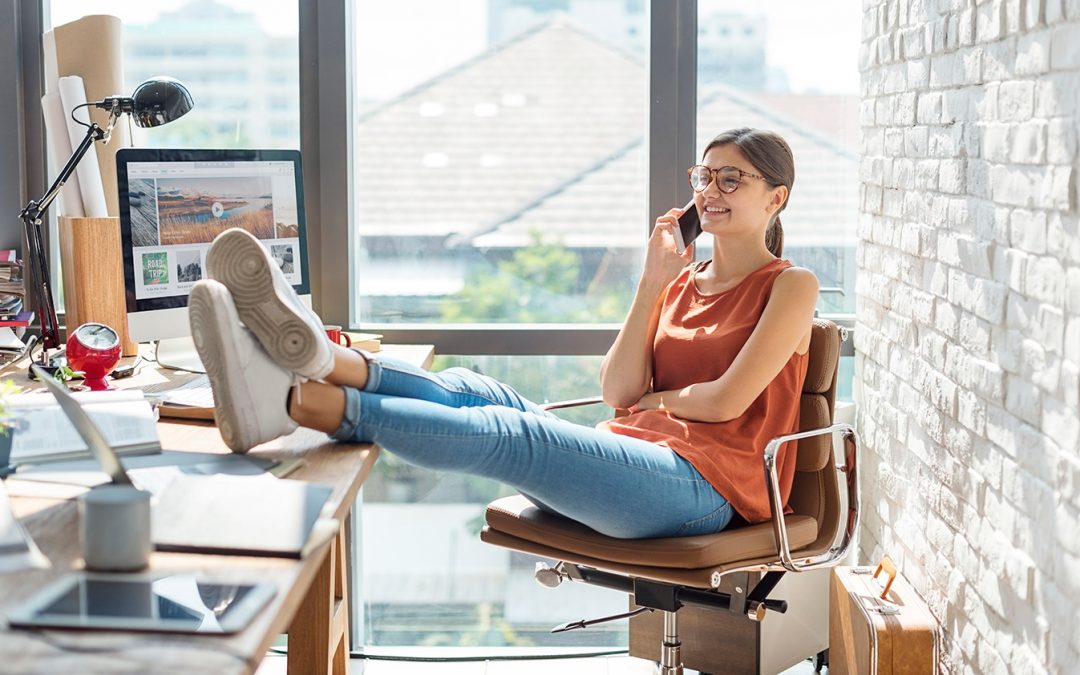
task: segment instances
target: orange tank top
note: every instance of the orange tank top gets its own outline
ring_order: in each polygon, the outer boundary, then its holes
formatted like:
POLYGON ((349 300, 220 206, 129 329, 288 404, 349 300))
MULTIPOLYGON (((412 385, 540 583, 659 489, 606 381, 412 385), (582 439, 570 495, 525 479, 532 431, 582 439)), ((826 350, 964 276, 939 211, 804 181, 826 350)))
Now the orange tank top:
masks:
MULTIPOLYGON (((736 512, 751 524, 770 520, 762 453, 769 439, 797 431, 799 422, 799 401, 807 368, 807 354, 793 353, 787 363, 740 417, 720 423, 689 421, 662 410, 645 410, 601 424, 601 428, 667 446, 694 466, 732 505, 736 512)), ((775 259, 746 276, 737 286, 717 294, 706 295, 699 292, 694 277, 708 262, 689 267, 668 287, 653 345, 653 391, 673 390, 719 378, 728 369, 756 326, 767 303, 775 278, 792 264, 787 260, 775 259)), ((785 506, 789 496, 795 468, 795 453, 790 442, 778 453, 778 475, 785 506)))

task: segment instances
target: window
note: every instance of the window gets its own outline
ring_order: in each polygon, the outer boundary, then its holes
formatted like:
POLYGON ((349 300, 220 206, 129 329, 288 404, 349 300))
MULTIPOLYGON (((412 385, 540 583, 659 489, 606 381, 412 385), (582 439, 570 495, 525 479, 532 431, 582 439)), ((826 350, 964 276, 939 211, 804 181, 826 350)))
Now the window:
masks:
POLYGON ((646 66, 639 41, 609 42, 611 26, 644 23, 644 12, 628 13, 615 2, 609 14, 558 12, 566 2, 443 3, 426 0, 395 3, 372 1, 356 3, 356 90, 358 119, 355 131, 356 315, 363 324, 454 323, 591 323, 620 321, 633 291, 641 261, 645 227, 644 125, 646 105, 646 66), (405 32, 421 49, 401 49, 398 37, 405 32))
POLYGON ((51 0, 47 6, 51 10, 50 25, 59 25, 89 14, 111 14, 123 18, 125 93, 130 93, 139 83, 152 76, 165 74, 179 79, 190 91, 196 105, 188 115, 166 126, 150 130, 134 129, 134 142, 141 147, 179 147, 202 148, 228 147, 299 148, 298 23, 298 0, 215 0, 211 2, 172 0, 150 3, 132 3, 119 0, 51 0), (273 59, 275 70, 269 73, 264 64, 273 59))
MULTIPOLYGON (((646 213, 645 129, 647 104, 646 13, 640 3, 572 3, 558 0, 501 0, 446 3, 439 0, 357 0, 355 12, 355 245, 354 314, 363 325, 591 324, 622 321, 640 273, 648 219, 646 213), (413 47, 401 47, 404 33, 413 47)), ((486 503, 506 490, 493 482, 415 469, 385 454, 364 490, 360 586, 365 614, 362 642, 369 646, 509 646, 626 645, 626 625, 618 623, 589 631, 550 635, 549 628, 576 615, 624 611, 625 598, 616 593, 576 587, 554 597, 532 580, 534 558, 481 544, 477 537, 486 503), (405 529, 423 551, 380 544, 391 532, 405 529)), ((575 398, 597 393, 600 356, 441 356, 436 366, 463 365, 507 381, 535 401, 575 398)), ((610 416, 610 410, 593 410, 570 415, 610 416)))

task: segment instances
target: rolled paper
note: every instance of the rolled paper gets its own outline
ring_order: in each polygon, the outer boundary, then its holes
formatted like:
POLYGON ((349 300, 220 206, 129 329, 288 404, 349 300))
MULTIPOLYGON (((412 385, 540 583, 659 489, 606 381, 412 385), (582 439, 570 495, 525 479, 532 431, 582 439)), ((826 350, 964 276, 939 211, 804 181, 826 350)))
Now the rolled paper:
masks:
MULTIPOLYGON (((82 78, 75 76, 61 76, 58 81, 59 95, 65 112, 71 150, 68 154, 74 151, 85 138, 90 119, 85 105, 87 100, 82 78)), ((87 152, 76 168, 84 213, 86 217, 98 218, 107 217, 107 209, 101 171, 96 152, 87 152)))
MULTIPOLYGON (((47 146, 52 167, 50 175, 55 176, 66 164, 72 151, 66 118, 59 92, 50 92, 42 97, 42 107, 47 136, 47 146)), ((60 192, 58 214, 62 216, 81 217, 85 215, 80 188, 78 173, 73 173, 68 179, 60 192)))

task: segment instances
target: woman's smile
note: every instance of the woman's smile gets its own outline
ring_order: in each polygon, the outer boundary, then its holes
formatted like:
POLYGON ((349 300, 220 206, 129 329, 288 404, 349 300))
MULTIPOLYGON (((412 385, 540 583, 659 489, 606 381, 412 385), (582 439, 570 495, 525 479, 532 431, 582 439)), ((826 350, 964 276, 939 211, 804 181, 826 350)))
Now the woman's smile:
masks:
POLYGON ((730 214, 730 208, 716 204, 706 204, 703 214, 704 218, 709 219, 717 219, 726 216, 730 214))

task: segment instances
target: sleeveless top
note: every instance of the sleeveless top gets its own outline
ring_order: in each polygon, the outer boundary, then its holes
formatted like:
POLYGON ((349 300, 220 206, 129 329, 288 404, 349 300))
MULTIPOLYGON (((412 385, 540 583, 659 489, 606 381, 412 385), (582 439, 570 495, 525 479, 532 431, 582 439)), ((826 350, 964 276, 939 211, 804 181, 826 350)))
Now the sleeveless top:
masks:
MULTIPOLYGON (((749 524, 770 520, 770 512, 765 484, 763 452, 769 439, 798 431, 800 399, 808 361, 808 353, 793 353, 782 369, 739 418, 717 423, 684 420, 665 410, 645 410, 599 424, 612 432, 664 445, 688 461, 718 491, 749 524)), ((733 288, 710 296, 699 292, 694 278, 709 262, 687 267, 667 289, 653 345, 653 391, 667 391, 717 379, 728 369, 756 326, 767 303, 776 277, 792 264, 787 260, 775 259, 751 273, 733 288)), ((796 460, 794 443, 787 443, 778 454, 778 474, 784 505, 790 495, 796 460)))

